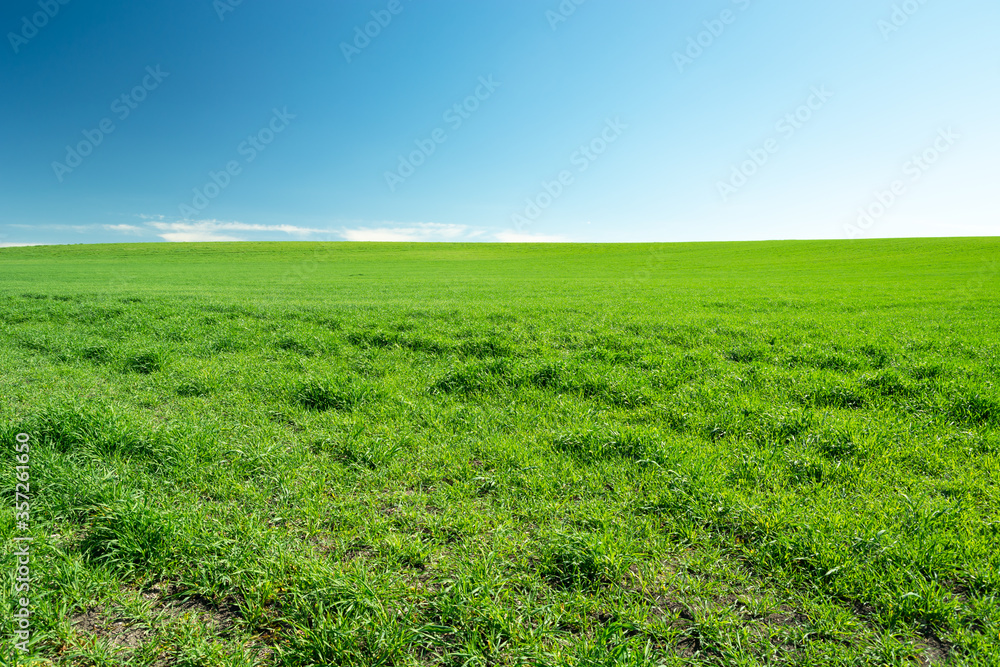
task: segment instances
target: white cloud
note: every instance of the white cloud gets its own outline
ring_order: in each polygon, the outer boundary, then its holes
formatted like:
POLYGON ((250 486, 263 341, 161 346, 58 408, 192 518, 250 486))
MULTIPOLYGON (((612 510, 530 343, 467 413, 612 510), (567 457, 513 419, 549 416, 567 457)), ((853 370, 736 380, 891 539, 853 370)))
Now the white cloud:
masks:
MULTIPOLYGON (((547 243, 572 242, 569 238, 561 235, 528 233, 511 230, 492 232, 487 228, 475 227, 461 224, 380 222, 370 226, 360 226, 335 230, 306 227, 287 224, 267 225, 210 219, 169 221, 162 216, 141 214, 137 216, 143 220, 142 224, 64 225, 10 225, 6 226, 38 230, 43 229, 70 230, 83 233, 99 230, 137 237, 153 235, 169 242, 239 242, 259 239, 264 235, 285 235, 292 238, 324 240, 340 238, 355 242, 450 242, 495 241, 507 243, 547 243)), ((40 244, 4 244, 4 247, 40 244)))
POLYGON ((118 232, 129 235, 141 235, 145 230, 142 228, 134 225, 122 224, 118 224, 116 225, 102 225, 103 229, 109 231, 118 232))
POLYGON ((159 231, 159 236, 167 241, 176 242, 231 241, 243 241, 247 239, 219 232, 232 232, 237 231, 282 233, 294 236, 303 237, 315 234, 328 234, 330 230, 301 227, 290 225, 264 225, 212 220, 199 220, 180 222, 148 222, 147 225, 159 231))
POLYGON ((92 231, 96 227, 93 225, 75 225, 53 224, 39 224, 35 225, 21 224, 9 224, 5 227, 38 230, 48 230, 65 231, 69 230, 81 233, 92 231))
POLYGON ((0 242, 0 248, 17 247, 27 247, 45 245, 40 243, 4 243, 0 242))
POLYGON ((169 242, 187 243, 190 242, 234 242, 243 241, 244 239, 236 237, 223 235, 200 231, 193 231, 189 232, 180 232, 164 233, 160 234, 161 238, 169 242))
POLYGON ((434 223, 416 223, 405 226, 345 229, 338 232, 345 240, 359 242, 408 242, 451 241, 474 238, 482 234, 482 231, 470 231, 469 227, 465 225, 434 223))
POLYGON ((495 234, 496 241, 506 243, 552 243, 569 242, 568 238, 562 236, 554 235, 534 234, 511 231, 503 231, 495 234))

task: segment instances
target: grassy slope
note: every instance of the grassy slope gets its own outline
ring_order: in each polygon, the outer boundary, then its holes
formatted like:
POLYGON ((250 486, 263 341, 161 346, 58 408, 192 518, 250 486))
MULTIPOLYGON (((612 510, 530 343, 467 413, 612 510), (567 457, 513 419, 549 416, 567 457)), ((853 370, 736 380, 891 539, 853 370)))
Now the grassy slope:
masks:
MULTIPOLYGON (((26 431, 36 439, 32 464, 36 654, 67 664, 451 664, 536 663, 905 664, 917 659, 954 664, 1000 663, 998 516, 1000 243, 990 238, 892 241, 583 246, 292 244, 134 245, 0 249, 0 437, 9 463, 14 433, 26 431)), ((13 476, 0 480, 5 505, 13 502, 13 476)), ((3 539, 15 533, 11 512, 2 513, 3 539)), ((11 557, 0 563, 10 591, 11 557)))

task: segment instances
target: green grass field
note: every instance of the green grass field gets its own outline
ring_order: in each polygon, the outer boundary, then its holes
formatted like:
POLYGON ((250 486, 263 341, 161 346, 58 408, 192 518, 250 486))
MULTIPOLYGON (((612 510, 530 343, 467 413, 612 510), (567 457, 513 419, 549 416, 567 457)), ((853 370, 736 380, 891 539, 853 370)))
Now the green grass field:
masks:
POLYGON ((0 422, 4 616, 0 654, 12 653, 16 559, 11 538, 31 535, 31 651, 38 664, 75 665, 728 665, 996 665, 1000 663, 1000 245, 996 238, 654 245, 154 244, 0 249, 0 422), (30 523, 26 532, 15 523, 15 437, 30 434, 30 523))

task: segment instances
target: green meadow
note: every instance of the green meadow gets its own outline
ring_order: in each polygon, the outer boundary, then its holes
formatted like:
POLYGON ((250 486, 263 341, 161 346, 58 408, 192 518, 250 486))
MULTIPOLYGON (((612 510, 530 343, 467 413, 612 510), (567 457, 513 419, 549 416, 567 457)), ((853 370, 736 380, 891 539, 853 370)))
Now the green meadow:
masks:
POLYGON ((0 249, 0 517, 2 600, 0 662, 11 659, 19 597, 30 597, 30 655, 21 664, 89 666, 416 665, 998 665, 1000 654, 1000 240, 986 238, 693 244, 554 245, 281 243, 58 246, 0 249), (30 435, 30 521, 16 522, 15 444, 18 433, 30 435), (30 536, 30 594, 14 594, 17 561, 13 538, 30 536))

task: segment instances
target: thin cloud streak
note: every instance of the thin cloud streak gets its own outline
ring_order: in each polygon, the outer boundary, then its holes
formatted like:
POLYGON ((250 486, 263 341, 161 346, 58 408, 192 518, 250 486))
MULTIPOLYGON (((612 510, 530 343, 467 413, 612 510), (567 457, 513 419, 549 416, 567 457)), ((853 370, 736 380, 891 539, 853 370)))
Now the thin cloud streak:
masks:
POLYGON ((572 242, 567 237, 556 235, 534 234, 511 231, 504 231, 495 234, 496 240, 503 243, 561 243, 572 242))
POLYGON ((388 227, 344 229, 337 233, 347 241, 362 242, 417 242, 470 240, 480 236, 483 232, 479 230, 472 230, 465 225, 436 223, 416 223, 411 225, 388 227))

